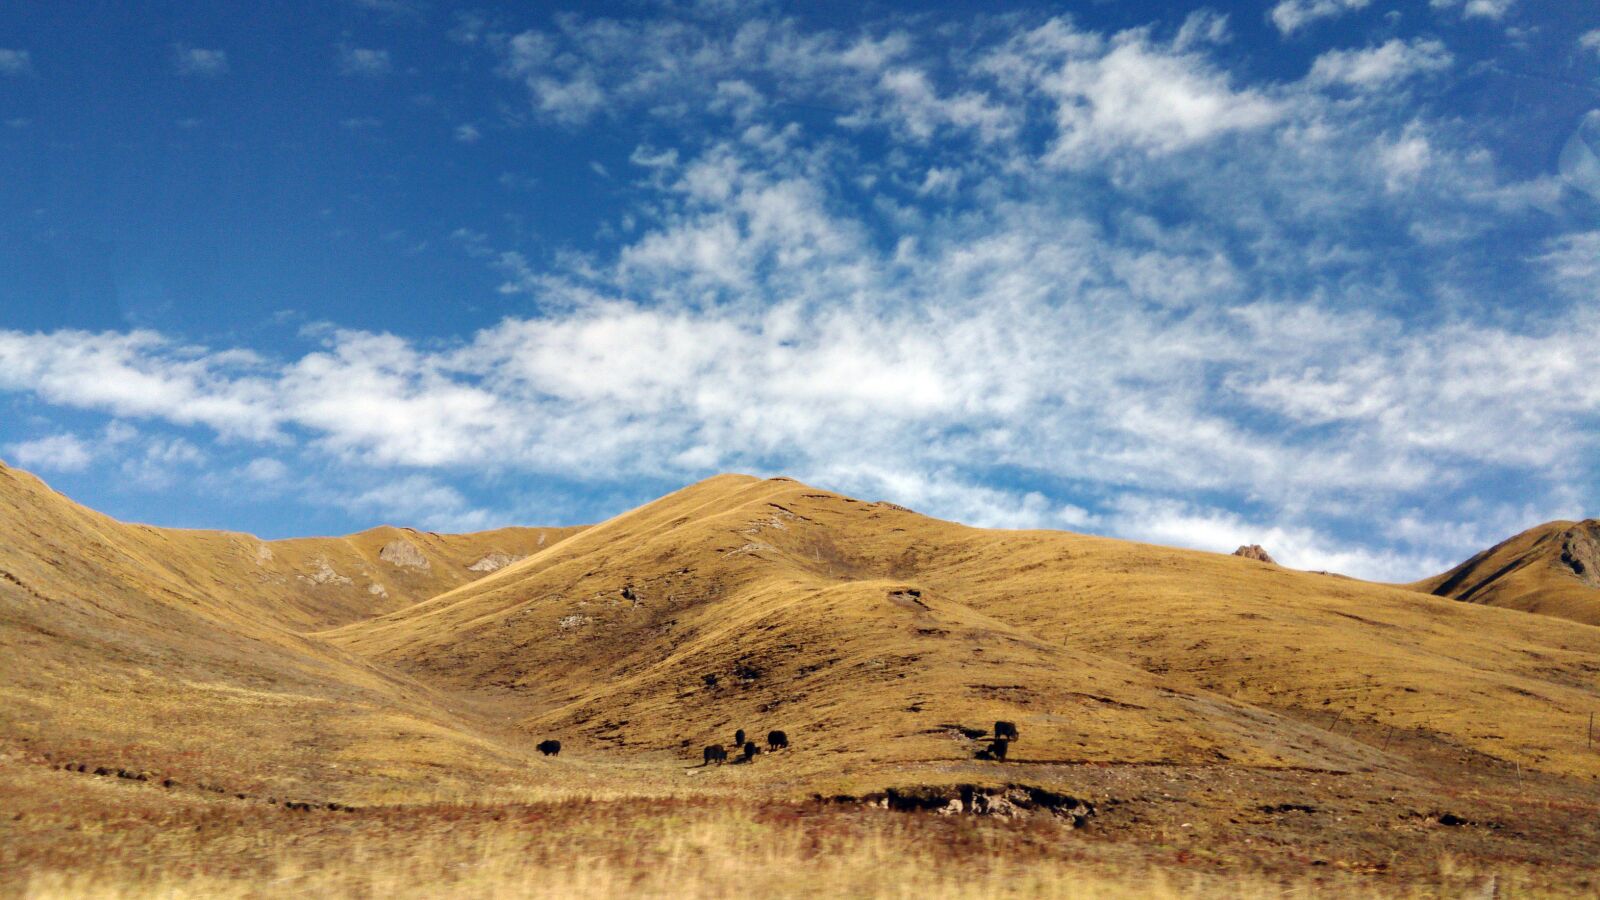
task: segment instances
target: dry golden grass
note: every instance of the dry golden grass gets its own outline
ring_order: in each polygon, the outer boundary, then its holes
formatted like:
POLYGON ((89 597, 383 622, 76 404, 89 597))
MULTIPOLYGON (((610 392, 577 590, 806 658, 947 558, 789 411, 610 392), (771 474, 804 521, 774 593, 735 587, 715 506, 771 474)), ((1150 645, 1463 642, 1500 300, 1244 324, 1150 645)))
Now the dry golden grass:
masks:
POLYGON ((586 738, 584 746, 689 754, 739 728, 782 727, 805 735, 787 769, 820 777, 876 777, 881 764, 957 760, 971 752, 942 725, 1015 720, 1028 738, 1015 749, 1042 761, 1182 762, 1362 769, 1386 764, 1374 747, 1304 723, 1344 722, 1432 734, 1507 764, 1587 776, 1600 774, 1600 758, 1585 746, 1586 713, 1600 705, 1600 629, 1238 558, 1055 532, 996 532, 932 520, 890 505, 863 503, 786 480, 724 475, 597 526, 526 562, 415 606, 328 632, 328 641, 426 680, 491 699, 531 732, 586 738))
POLYGON ((921 897, 1172 898, 1535 896, 1560 895, 1566 887, 1531 868, 1500 865, 1491 871, 1445 856, 1422 868, 1423 876, 1402 881, 1343 871, 1290 875, 1252 867, 1246 860, 1225 871, 1211 863, 1160 861, 1120 845, 1086 841, 1054 820, 999 823, 883 812, 853 812, 814 807, 662 803, 642 805, 599 801, 540 806, 427 807, 389 816, 319 827, 212 819, 180 836, 162 835, 154 854, 149 832, 131 829, 101 841, 102 857, 73 867, 33 872, 13 886, 20 897, 247 897, 328 896, 364 898, 459 897, 921 897))

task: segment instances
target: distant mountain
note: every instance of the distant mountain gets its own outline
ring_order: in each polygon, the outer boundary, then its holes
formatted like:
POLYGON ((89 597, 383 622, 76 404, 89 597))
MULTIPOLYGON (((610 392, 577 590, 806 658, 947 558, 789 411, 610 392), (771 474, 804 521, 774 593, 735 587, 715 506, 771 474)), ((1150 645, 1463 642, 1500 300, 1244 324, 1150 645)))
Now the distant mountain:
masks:
POLYGON ((1555 521, 1532 528, 1470 558, 1450 571, 1413 585, 1419 590, 1457 600, 1554 616, 1600 626, 1600 520, 1589 519, 1581 522, 1555 521))

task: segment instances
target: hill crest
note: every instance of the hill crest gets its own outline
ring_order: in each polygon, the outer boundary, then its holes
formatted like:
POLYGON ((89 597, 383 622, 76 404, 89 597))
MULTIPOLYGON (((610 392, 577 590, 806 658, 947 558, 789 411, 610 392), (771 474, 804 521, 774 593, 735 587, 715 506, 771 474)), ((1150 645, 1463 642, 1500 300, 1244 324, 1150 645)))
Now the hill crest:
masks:
POLYGON ((1600 624, 1600 520, 1590 519, 1581 521, 1559 520, 1533 527, 1477 554, 1447 572, 1413 585, 1416 589, 1442 597, 1560 617, 1588 624, 1600 624))

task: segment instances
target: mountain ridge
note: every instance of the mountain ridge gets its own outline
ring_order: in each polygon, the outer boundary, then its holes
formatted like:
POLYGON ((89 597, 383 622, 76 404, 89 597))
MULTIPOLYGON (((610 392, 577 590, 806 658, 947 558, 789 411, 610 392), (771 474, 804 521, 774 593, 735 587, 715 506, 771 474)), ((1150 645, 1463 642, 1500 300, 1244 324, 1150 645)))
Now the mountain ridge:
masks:
POLYGON ((1600 519, 1557 520, 1529 528, 1471 557, 1450 570, 1410 585, 1416 590, 1459 601, 1515 609, 1531 613, 1553 616, 1593 625, 1600 625, 1600 519))

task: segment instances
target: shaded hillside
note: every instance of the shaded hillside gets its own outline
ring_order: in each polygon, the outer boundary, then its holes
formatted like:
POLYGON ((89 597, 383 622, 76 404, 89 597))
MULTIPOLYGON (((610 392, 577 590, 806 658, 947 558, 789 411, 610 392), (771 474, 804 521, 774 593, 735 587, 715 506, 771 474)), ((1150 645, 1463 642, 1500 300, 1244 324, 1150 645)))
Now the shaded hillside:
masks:
POLYGON ((478 535, 442 536, 382 528, 346 538, 263 542, 246 535, 126 525, 70 502, 27 473, 0 465, 0 737, 66 752, 78 749, 138 765, 172 767, 242 780, 268 758, 278 786, 312 782, 341 767, 378 776, 380 761, 393 758, 393 772, 424 764, 515 765, 515 755, 493 750, 426 688, 299 632, 398 605, 480 575, 469 567, 490 553, 525 553, 558 540, 562 530, 515 529, 478 535), (387 748, 364 747, 380 734, 387 748))
POLYGON ((922 761, 959 773, 976 746, 953 727, 1015 720, 1025 736, 1014 750, 1033 762, 1209 762, 1350 769, 1382 764, 1374 748, 1305 725, 1338 717, 1416 731, 1483 754, 1562 772, 1600 772, 1596 757, 1586 752, 1579 718, 1600 703, 1600 631, 1509 611, 1447 602, 1414 591, 1262 565, 1252 560, 1063 533, 984 531, 924 517, 893 505, 861 502, 787 480, 722 475, 585 531, 542 555, 411 608, 328 632, 329 641, 432 683, 480 698, 531 731, 581 737, 588 747, 677 753, 687 761, 697 747, 734 729, 780 727, 799 735, 789 772, 846 777, 922 761))
POLYGON ((1416 589, 1457 600, 1560 617, 1593 625, 1600 625, 1600 519, 1580 522, 1558 521, 1534 527, 1476 555, 1447 572, 1413 585, 1416 589))

